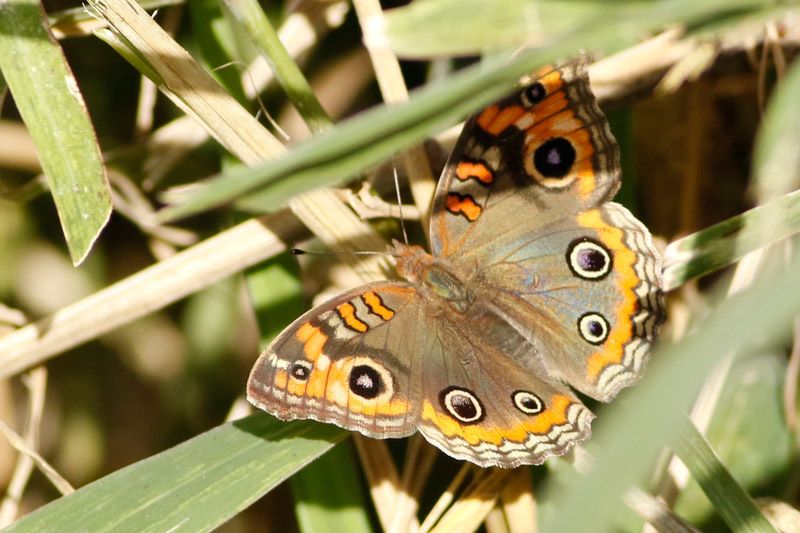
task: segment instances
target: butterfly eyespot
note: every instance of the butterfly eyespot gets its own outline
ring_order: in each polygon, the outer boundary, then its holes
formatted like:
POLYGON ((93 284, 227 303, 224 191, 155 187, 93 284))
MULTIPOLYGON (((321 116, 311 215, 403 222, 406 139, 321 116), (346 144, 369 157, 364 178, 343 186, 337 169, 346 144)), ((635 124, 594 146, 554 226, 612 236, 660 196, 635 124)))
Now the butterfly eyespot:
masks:
POLYGON ((530 415, 535 415, 541 413, 544 409, 544 404, 538 396, 528 391, 518 390, 513 393, 511 397, 514 404, 521 412, 530 415))
POLYGON ((533 154, 533 163, 536 171, 545 178, 563 178, 568 174, 576 159, 576 151, 571 142, 563 137, 555 137, 546 141, 536 148, 533 154))
POLYGON ((440 402, 442 406, 448 414, 463 424, 473 424, 482 420, 484 416, 484 409, 481 403, 475 395, 466 389, 455 387, 449 387, 440 393, 440 402))
POLYGON ((589 280, 599 280, 605 277, 610 273, 612 266, 612 257, 609 251, 598 242, 585 237, 572 241, 568 247, 566 257, 569 268, 578 277, 589 280))
POLYGON ((578 321, 578 329, 580 334, 583 339, 591 344, 598 345, 603 343, 607 338, 609 331, 609 326, 608 322, 601 314, 590 312, 581 316, 578 321))
POLYGON ((352 393, 369 400, 374 399, 380 395, 385 389, 385 384, 380 372, 377 369, 365 364, 360 364, 352 367, 349 377, 349 387, 352 393))
POLYGON ((290 374, 292 378, 301 381, 306 381, 310 376, 312 368, 311 364, 305 361, 298 361, 293 364, 290 370, 290 374))
POLYGON ((525 105, 530 107, 542 101, 546 96, 546 90, 543 84, 539 82, 537 82, 525 88, 522 93, 523 101, 525 105))

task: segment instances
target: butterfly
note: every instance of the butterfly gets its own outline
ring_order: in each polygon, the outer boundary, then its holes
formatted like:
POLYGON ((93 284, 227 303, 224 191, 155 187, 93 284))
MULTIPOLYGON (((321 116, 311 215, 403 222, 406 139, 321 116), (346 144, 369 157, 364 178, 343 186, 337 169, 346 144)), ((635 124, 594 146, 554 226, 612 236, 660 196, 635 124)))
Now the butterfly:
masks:
POLYGON ((403 437, 418 432, 447 455, 483 466, 513 467, 541 463, 551 456, 561 455, 589 437, 594 416, 573 391, 606 403, 640 377, 664 317, 660 257, 646 228, 625 207, 610 201, 620 186, 620 151, 589 87, 585 63, 579 61, 559 68, 546 67, 525 78, 514 93, 484 109, 468 120, 438 182, 429 227, 431 254, 416 246, 394 242, 389 249, 401 280, 374 282, 344 293, 302 315, 273 340, 254 364, 247 386, 248 401, 281 419, 316 419, 376 438, 403 437))

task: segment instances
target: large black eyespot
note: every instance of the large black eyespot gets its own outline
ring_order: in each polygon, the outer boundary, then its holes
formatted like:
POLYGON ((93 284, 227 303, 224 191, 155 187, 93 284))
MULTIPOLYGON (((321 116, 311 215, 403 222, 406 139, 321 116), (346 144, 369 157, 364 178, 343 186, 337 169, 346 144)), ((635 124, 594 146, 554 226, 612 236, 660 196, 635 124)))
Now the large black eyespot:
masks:
POLYGON ((478 422, 483 419, 485 413, 482 404, 474 394, 466 389, 455 387, 449 387, 440 392, 440 402, 442 406, 448 414, 463 424, 473 424, 478 422))
POLYGON ((312 368, 310 363, 306 361, 299 361, 294 363, 290 370, 291 377, 299 381, 305 381, 309 378, 312 368))
POLYGON ((578 320, 578 328, 580 336, 586 341, 591 344, 598 345, 602 344, 608 336, 609 332, 609 325, 607 320, 600 313, 590 312, 582 315, 578 320))
POLYGON ((546 96, 546 90, 543 84, 539 82, 536 82, 531 85, 527 87, 523 90, 523 97, 525 102, 528 106, 532 106, 542 101, 546 96))
POLYGON ((562 178, 568 174, 576 159, 576 153, 575 149, 569 140, 561 137, 556 137, 548 140, 543 143, 534 151, 533 156, 534 167, 539 174, 546 178, 562 178))
POLYGON ((523 390, 518 390, 511 394, 512 400, 517 409, 526 414, 531 415, 535 415, 541 413, 545 407, 543 401, 536 395, 531 392, 523 390))
POLYGON ((570 269, 576 276, 589 280, 598 280, 603 278, 608 275, 611 270, 612 264, 612 257, 610 253, 603 245, 596 241, 587 237, 582 237, 571 242, 567 249, 566 256, 567 262, 570 269))
POLYGON ((355 394, 366 399, 373 399, 383 392, 384 388, 383 380, 379 372, 373 367, 366 365, 356 365, 351 369, 349 377, 349 388, 355 394))

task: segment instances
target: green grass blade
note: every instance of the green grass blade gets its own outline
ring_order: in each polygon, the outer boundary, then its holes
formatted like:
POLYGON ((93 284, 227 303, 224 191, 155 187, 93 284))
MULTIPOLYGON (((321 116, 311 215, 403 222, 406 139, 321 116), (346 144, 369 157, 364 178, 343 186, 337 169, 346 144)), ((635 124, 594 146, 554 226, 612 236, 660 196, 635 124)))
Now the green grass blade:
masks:
POLYGON ((312 132, 319 133, 330 128, 333 123, 314 94, 309 84, 299 68, 285 48, 261 7, 255 0, 225 0, 225 4, 244 28, 250 37, 262 52, 287 95, 312 132))
POLYGON ((754 172, 755 178, 754 187, 759 197, 763 202, 781 194, 797 189, 800 185, 800 101, 797 97, 800 92, 800 60, 795 62, 775 91, 769 102, 763 124, 758 134, 754 151, 754 172))
POLYGON ((548 46, 520 53, 510 61, 496 56, 417 91, 409 103, 371 110, 343 123, 337 128, 300 145, 285 156, 262 166, 225 172, 181 204, 168 207, 160 212, 159 219, 166 222, 198 213, 230 202, 246 194, 261 190, 251 204, 279 207, 287 198, 320 186, 338 185, 355 175, 452 124, 509 91, 516 80, 542 64, 575 55, 577 50, 588 48, 609 51, 626 44, 626 35, 641 34, 671 22, 690 21, 699 24, 729 11, 732 3, 759 7, 765 0, 731 0, 708 3, 685 0, 672 0, 667 2, 644 2, 649 7, 640 9, 639 17, 620 21, 603 19, 603 24, 594 23, 578 32, 569 32, 549 40, 548 46), (687 13, 668 7, 693 6, 687 13))
POLYGON ((737 482, 719 458, 703 435, 699 432, 691 421, 686 418, 673 445, 677 454, 714 505, 716 510, 733 532, 777 533, 749 495, 737 482))
POLYGON ((796 96, 800 91, 800 61, 796 61, 771 98, 763 125, 758 134, 754 155, 754 186, 760 200, 767 203, 671 243, 665 253, 664 277, 666 290, 671 290, 688 280, 716 270, 739 259, 748 253, 774 243, 800 231, 800 192, 785 193, 800 188, 800 102, 796 96))
MULTIPOLYGON (((660 1, 632 0, 499 0, 492 2, 477 0, 423 0, 386 12, 386 24, 365 39, 384 43, 400 56, 422 58, 442 56, 479 54, 484 51, 521 46, 543 46, 564 32, 583 35, 585 31, 598 25, 608 27, 638 25, 642 24, 657 25, 680 21, 694 24, 717 20, 727 15, 753 11, 773 3, 768 0, 718 0, 714 1, 672 0, 660 1)), ((620 35, 633 40, 638 33, 621 31, 620 35)))
POLYGON ((121 532, 208 531, 225 522, 344 438, 346 433, 335 427, 312 422, 283 423, 265 414, 257 414, 238 421, 222 425, 168 450, 117 471, 45 506, 12 525, 7 531, 64 531, 121 532))
POLYGON ((293 196, 321 186, 341 184, 355 174, 420 141, 429 135, 462 118, 482 105, 499 97, 509 90, 514 80, 541 63, 543 57, 524 54, 511 63, 497 62, 491 67, 483 66, 474 67, 419 93, 412 102, 389 107, 382 106, 344 122, 336 128, 303 143, 286 155, 268 163, 245 169, 234 169, 224 173, 182 204, 166 208, 158 214, 162 221, 179 219, 224 204, 269 184, 269 188, 258 194, 252 203, 279 208, 284 201, 293 196))
POLYGON ((714 271, 734 262, 748 253, 777 242, 800 231, 800 190, 779 198, 670 243, 664 254, 664 286, 667 291, 674 289, 687 281, 714 271))
POLYGON ((422 0, 386 12, 385 42, 400 57, 428 58, 440 56, 473 55, 488 50, 513 47, 525 42, 531 45, 541 45, 554 36, 583 24, 586 20, 607 14, 616 10, 609 2, 571 1, 562 2, 521 0, 503 0, 492 2, 477 0, 422 0))
POLYGON ((659 450, 671 442, 703 380, 721 358, 751 343, 755 331, 762 338, 771 338, 783 334, 790 319, 800 311, 800 299, 786 296, 800 294, 800 260, 796 259, 780 273, 757 281, 751 289, 723 302, 718 309, 678 343, 662 347, 654 354, 653 363, 643 381, 616 401, 614 406, 603 413, 594 424, 595 436, 586 447, 594 456, 592 468, 587 477, 566 479, 553 497, 552 508, 580 510, 575 512, 552 513, 543 531, 608 531, 619 512, 622 493, 629 487, 644 480, 659 450))
POLYGON ((296 502, 296 514, 301 531, 305 533, 336 533, 341 532, 356 533, 372 531, 361 481, 350 447, 342 443, 290 479, 296 502))
POLYGON ((17 107, 34 141, 58 214, 72 260, 75 265, 80 264, 89 252, 95 240, 110 217, 112 206, 108 182, 94 131, 80 92, 60 47, 47 32, 44 12, 37 0, 17 0, 0 3, 0 67, 13 96, 17 107))
POLYGON ((190 14, 194 38, 200 57, 195 58, 199 60, 214 79, 232 96, 240 103, 246 102, 239 69, 233 66, 217 68, 222 65, 227 65, 236 60, 243 61, 238 55, 238 43, 240 39, 236 32, 229 14, 223 11, 223 6, 216 0, 196 0, 186 4, 190 14))
POLYGON ((278 334, 296 318, 308 309, 308 303, 304 297, 302 283, 299 278, 299 266, 295 257, 288 253, 282 253, 247 270, 246 275, 247 284, 261 334, 262 342, 266 343, 278 334))
MULTIPOLYGON (((738 360, 732 364, 709 425, 704 434, 722 461, 742 487, 757 494, 781 494, 790 481, 795 459, 795 438, 791 429, 787 426, 785 409, 782 401, 787 372, 787 360, 785 354, 777 350, 749 355, 738 360)), ((712 504, 696 481, 689 483, 676 499, 675 510, 693 523, 707 525, 712 518, 717 522, 712 504)))

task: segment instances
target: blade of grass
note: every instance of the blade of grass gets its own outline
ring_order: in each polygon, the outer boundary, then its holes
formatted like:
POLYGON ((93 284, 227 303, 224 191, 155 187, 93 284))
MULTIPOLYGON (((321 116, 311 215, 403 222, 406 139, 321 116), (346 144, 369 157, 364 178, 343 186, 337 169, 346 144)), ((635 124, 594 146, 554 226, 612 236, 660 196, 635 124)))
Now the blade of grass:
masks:
MULTIPOLYGON (((202 123, 205 128, 233 154, 246 164, 253 165, 276 157, 285 152, 284 146, 262 126, 194 61, 190 54, 168 35, 133 0, 119 0, 108 3, 101 0, 92 0, 90 5, 103 17, 109 21, 122 44, 130 49, 130 53, 138 56, 157 72, 160 88, 178 105, 202 123)), ((331 191, 322 190, 294 199, 291 205, 293 211, 318 237, 331 246, 339 245, 339 250, 348 245, 353 250, 381 250, 386 244, 366 223, 362 221, 331 191)), ((362 275, 377 279, 386 264, 386 258, 377 255, 367 256, 346 255, 342 258, 362 275)))
MULTIPOLYGON (((161 221, 171 221, 222 205, 242 196, 263 189, 256 195, 259 203, 274 209, 291 196, 320 186, 340 184, 356 174, 463 118, 468 114, 508 92, 517 79, 541 64, 572 55, 582 47, 609 51, 625 43, 622 35, 643 33, 664 23, 686 21, 703 22, 717 14, 713 4, 702 9, 693 8, 687 13, 664 11, 662 2, 646 2, 653 7, 642 9, 641 17, 623 21, 603 20, 603 24, 593 24, 578 33, 571 32, 554 38, 544 48, 522 52, 509 61, 500 57, 493 57, 430 85, 417 92, 411 102, 372 110, 344 122, 337 128, 300 145, 289 153, 267 165, 224 172, 202 189, 187 197, 184 203, 166 208, 159 213, 161 221)), ((688 0, 672 0, 668 5, 699 4, 688 0)))
MULTIPOLYGON (((730 472, 744 489, 764 492, 768 487, 776 489, 779 495, 788 482, 786 476, 793 470, 794 452, 794 437, 785 420, 785 415, 780 393, 787 375, 787 363, 784 353, 769 351, 751 354, 732 364, 715 410, 704 434, 730 472)), ((686 485, 677 498, 674 509, 695 524, 709 523, 715 508, 696 482, 686 485)))
POLYGON ((676 453, 682 460, 729 527, 736 532, 769 533, 775 530, 746 491, 739 485, 711 447, 705 438, 687 417, 680 427, 678 437, 673 443, 676 453))
POLYGON ((121 44, 129 48, 129 55, 133 55, 148 66, 143 73, 149 76, 153 72, 157 75, 153 80, 163 92, 185 111, 193 116, 229 151, 248 165, 275 157, 284 151, 283 145, 271 135, 196 62, 186 50, 179 45, 132 0, 118 0, 111 2, 92 0, 89 5, 101 17, 108 21, 121 44))
POLYGON ((260 48, 279 82, 301 116, 312 131, 317 134, 331 127, 332 122, 316 97, 306 79, 279 39, 277 34, 259 4, 253 0, 225 0, 225 4, 245 29, 255 44, 260 48))
POLYGON ((200 54, 198 58, 218 83, 223 86, 230 95, 243 105, 246 101, 242 80, 238 68, 216 68, 222 65, 227 65, 231 63, 240 47, 241 37, 231 23, 232 21, 229 12, 223 10, 224 6, 216 0, 196 0, 186 4, 190 14, 193 36, 200 54))
POLYGON ((475 67, 468 72, 487 85, 482 89, 471 78, 465 88, 463 77, 438 84, 434 91, 427 90, 411 103, 379 108, 365 113, 343 123, 336 128, 299 145, 285 156, 269 163, 246 169, 234 169, 221 175, 181 204, 166 208, 158 214, 161 220, 174 220, 223 204, 270 183, 269 189, 254 196, 251 202, 275 209, 290 197, 320 186, 340 184, 353 175, 410 146, 445 125, 462 118, 481 104, 497 98, 507 91, 511 82, 539 61, 527 56, 527 66, 521 66, 516 62, 498 76, 495 71, 487 72, 475 67))
POLYGON ((406 6, 388 10, 385 14, 386 26, 366 35, 367 44, 374 41, 384 42, 386 46, 401 57, 422 59, 460 55, 476 55, 486 51, 514 47, 524 43, 530 46, 540 46, 547 43, 550 38, 584 23, 588 19, 620 10, 619 6, 605 2, 563 2, 519 0, 503 0, 492 2, 477 0, 426 0, 414 2, 406 6))
POLYGON ((706 319, 681 341, 658 349, 651 369, 640 385, 618 398, 613 409, 595 423, 595 438, 586 446, 595 456, 592 469, 586 477, 566 479, 553 499, 555 509, 580 509, 580 512, 560 513, 550 517, 545 531, 596 531, 609 529, 619 508, 621 495, 630 485, 643 481, 659 450, 668 444, 684 419, 686 411, 706 375, 723 357, 748 345, 756 331, 761 338, 776 338, 787 331, 790 319, 800 311, 800 300, 786 295, 796 295, 800 289, 800 259, 795 259, 780 273, 759 279, 752 288, 726 300, 706 319))
POLYGON ((163 307, 219 280, 286 249, 286 242, 293 242, 307 234, 290 213, 280 213, 266 219, 252 219, 220 233, 177 254, 57 311, 52 315, 18 329, 0 338, 0 379, 14 375, 72 347, 163 307))
MULTIPOLYGON (((423 145, 416 145, 401 153, 400 162, 408 180, 413 200, 421 215, 421 226, 427 228, 437 180, 433 173, 428 155, 423 145)), ((384 47, 375 47, 366 42, 377 83, 384 101, 388 105, 407 102, 410 98, 399 60, 393 52, 384 47)), ((382 24, 383 10, 379 0, 354 0, 353 3, 362 33, 366 33, 369 24, 382 24)))
POLYGON ((670 243, 664 253, 664 287, 667 292, 681 285, 690 279, 694 279, 732 263, 749 253, 779 241, 800 231, 800 191, 796 191, 779 198, 670 243))
POLYGON ((94 242, 109 219, 112 209, 111 195, 96 136, 79 89, 60 47, 48 32, 46 19, 41 5, 35 0, 18 0, 0 3, 0 67, 12 93, 17 107, 36 145, 44 173, 52 195, 73 264, 79 265, 89 253, 94 242))
MULTIPOLYGON (((47 15, 51 30, 58 39, 66 37, 70 37, 90 35, 94 31, 99 29, 105 27, 105 24, 89 13, 85 7, 81 6, 53 12, 47 15)), ((184 4, 184 0, 141 0, 139 3, 143 9, 150 10, 155 10, 165 7, 184 4)))
POLYGON ((308 533, 333 533, 342 532, 355 533, 372 531, 365 501, 362 484, 348 443, 342 443, 291 478, 291 485, 296 501, 295 510, 301 531, 308 533))
POLYGON ((259 414, 222 425, 161 453, 119 470, 43 507, 12 525, 7 531, 60 531, 127 532, 208 531, 218 526, 248 506, 344 438, 347 434, 336 427, 310 422, 286 424, 264 414, 259 414))
POLYGON ((800 91, 800 60, 795 62, 779 85, 770 99, 763 124, 759 131, 754 152, 754 187, 760 200, 765 201, 800 187, 800 99, 796 98, 800 91))
MULTIPOLYGON (((226 5, 243 25, 247 33, 260 49, 272 67, 276 77, 313 133, 318 134, 331 128, 332 122, 322 107, 299 68, 286 50, 258 4, 247 0, 227 0, 226 5)), ((291 198, 288 203, 293 212, 325 243, 343 250, 348 246, 351 251, 378 250, 385 247, 385 242, 375 235, 371 228, 353 214, 332 191, 321 189, 291 198), (347 237, 355 237, 350 244, 347 237)), ((387 265, 383 257, 377 256, 361 256, 351 255, 345 259, 365 281, 382 278, 387 265)))
MULTIPOLYGON (((402 57, 429 58, 433 56, 474 55, 484 51, 519 46, 546 46, 556 37, 564 32, 581 35, 594 26, 632 26, 642 24, 650 26, 662 26, 678 20, 694 24, 709 22, 717 23, 726 16, 750 12, 773 3, 768 0, 722 0, 699 2, 688 0, 671 0, 655 2, 638 0, 596 1, 552 0, 503 0, 492 2, 477 0, 423 0, 386 12, 386 25, 378 26, 364 37, 367 42, 375 41, 383 43, 402 57)), ((631 42, 640 34, 632 29, 621 33, 631 42)))

